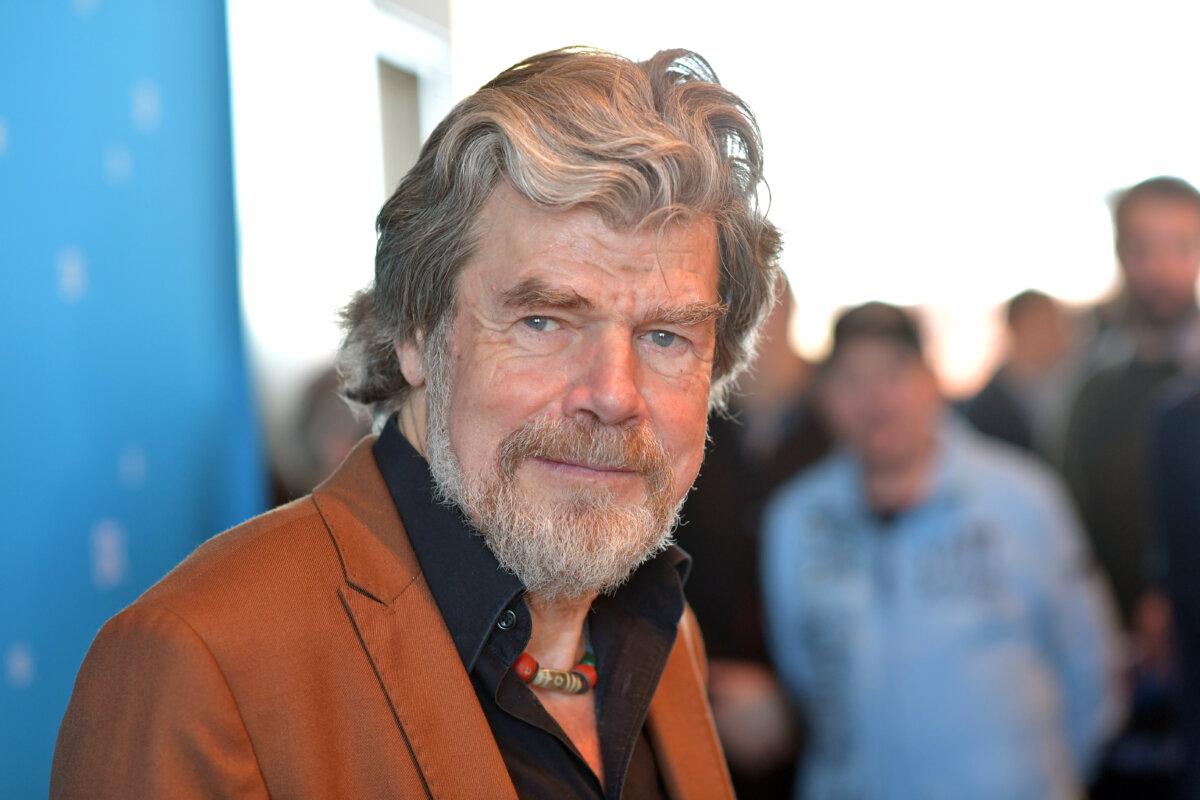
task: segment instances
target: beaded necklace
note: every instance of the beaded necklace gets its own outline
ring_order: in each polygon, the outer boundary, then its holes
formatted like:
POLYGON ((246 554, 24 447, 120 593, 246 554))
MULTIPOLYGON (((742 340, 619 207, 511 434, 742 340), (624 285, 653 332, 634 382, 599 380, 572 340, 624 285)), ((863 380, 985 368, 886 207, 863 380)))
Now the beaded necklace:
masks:
POLYGON ((545 688, 572 694, 583 694, 594 688, 598 679, 595 656, 590 643, 590 638, 585 631, 585 652, 580 662, 568 671, 545 668, 540 667, 537 661, 527 652, 523 652, 514 663, 512 668, 516 675, 525 683, 536 687, 545 688))

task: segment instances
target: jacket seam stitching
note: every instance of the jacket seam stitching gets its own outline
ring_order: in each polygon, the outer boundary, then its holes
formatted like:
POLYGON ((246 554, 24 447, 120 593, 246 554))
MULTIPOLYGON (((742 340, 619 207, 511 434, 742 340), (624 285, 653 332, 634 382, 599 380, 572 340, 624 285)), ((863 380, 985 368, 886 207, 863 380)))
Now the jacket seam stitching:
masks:
POLYGON ((260 759, 236 697, 220 664, 204 639, 182 615, 170 608, 156 604, 147 606, 174 618, 192 635, 201 646, 218 674, 232 704, 254 759, 260 781, 265 792, 270 795, 260 759))

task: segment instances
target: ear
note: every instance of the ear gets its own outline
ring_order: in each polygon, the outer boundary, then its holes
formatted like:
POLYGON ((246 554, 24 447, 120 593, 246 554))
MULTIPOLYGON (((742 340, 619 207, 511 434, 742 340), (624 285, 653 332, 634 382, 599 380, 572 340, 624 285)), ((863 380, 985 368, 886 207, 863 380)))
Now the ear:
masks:
POLYGON ((402 374, 408 384, 414 388, 423 386, 425 382, 425 371, 421 345, 422 337, 418 336, 401 343, 397 343, 394 348, 399 361, 402 374))

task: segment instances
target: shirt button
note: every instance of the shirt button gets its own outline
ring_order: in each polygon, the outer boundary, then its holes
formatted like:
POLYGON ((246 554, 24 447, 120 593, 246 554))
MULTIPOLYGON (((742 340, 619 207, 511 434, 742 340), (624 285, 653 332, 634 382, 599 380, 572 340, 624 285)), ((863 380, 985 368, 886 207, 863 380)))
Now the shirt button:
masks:
POLYGON ((510 609, 506 609, 501 616, 497 624, 497 627, 502 630, 509 630, 516 624, 517 618, 515 612, 510 609))

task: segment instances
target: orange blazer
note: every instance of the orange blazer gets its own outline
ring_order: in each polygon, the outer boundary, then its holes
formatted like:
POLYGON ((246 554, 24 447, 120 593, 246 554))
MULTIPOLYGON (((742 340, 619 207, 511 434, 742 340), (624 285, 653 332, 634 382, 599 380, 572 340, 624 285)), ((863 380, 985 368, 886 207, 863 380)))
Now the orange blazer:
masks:
MULTIPOLYGON (((262 515, 208 541, 100 631, 81 668, 60 732, 54 756, 50 795, 55 798, 428 798, 474 800, 517 797, 467 674, 434 601, 373 456, 370 437, 359 444, 339 469, 309 496, 262 515)), ((648 729, 665 786, 674 798, 731 798, 733 794, 706 698, 703 647, 690 611, 686 612, 649 712, 648 729)))

